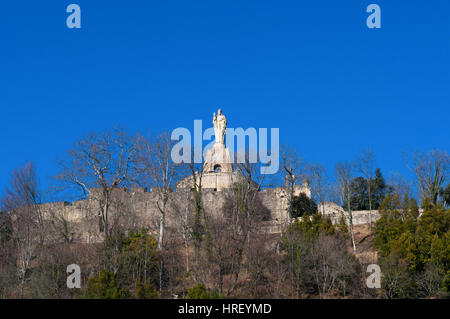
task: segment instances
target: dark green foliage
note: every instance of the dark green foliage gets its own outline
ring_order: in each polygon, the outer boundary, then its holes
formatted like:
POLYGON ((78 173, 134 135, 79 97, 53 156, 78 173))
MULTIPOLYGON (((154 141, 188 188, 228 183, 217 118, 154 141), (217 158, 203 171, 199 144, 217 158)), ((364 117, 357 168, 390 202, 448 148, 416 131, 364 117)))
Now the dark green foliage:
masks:
POLYGON ((346 217, 342 214, 341 218, 340 216, 339 224, 337 226, 337 230, 342 234, 347 237, 349 234, 349 232, 347 224, 345 218, 346 217))
POLYGON ((376 222, 375 235, 375 247, 379 250, 382 255, 387 256, 391 254, 392 248, 392 243, 399 240, 400 236, 405 233, 415 233, 416 220, 419 214, 417 204, 414 199, 405 198, 401 201, 396 195, 388 195, 379 209, 382 215, 380 219, 376 222))
POLYGON ((157 298, 158 295, 156 289, 150 279, 148 279, 143 283, 142 283, 140 278, 138 278, 136 282, 136 297, 139 299, 153 299, 157 298))
POLYGON ((302 193, 298 196, 294 196, 292 200, 292 211, 291 209, 292 217, 295 218, 300 217, 304 215, 310 216, 316 213, 317 211, 317 205, 313 199, 309 198, 306 194, 302 193))
POLYGON ((450 182, 446 187, 441 190, 440 195, 444 204, 448 207, 450 207, 450 182))
POLYGON ((450 270, 447 270, 442 281, 441 288, 442 293, 448 296, 450 293, 450 270))
POLYGON ((321 234, 326 235, 331 235, 335 234, 336 230, 329 217, 323 217, 320 213, 315 213, 312 217, 304 216, 300 219, 295 220, 288 228, 285 235, 283 237, 283 242, 288 238, 285 236, 289 236, 293 234, 301 234, 305 238, 310 241, 316 238, 321 234))
POLYGON ((208 299, 209 296, 205 286, 202 284, 197 284, 197 285, 189 289, 187 294, 186 299, 208 299))
MULTIPOLYGON (((357 177, 352 180, 350 184, 351 196, 351 210, 370 210, 369 199, 369 191, 367 179, 361 177, 357 177)), ((386 195, 390 192, 391 188, 390 186, 386 185, 380 169, 378 167, 375 172, 375 177, 371 181, 370 186, 371 184, 371 203, 372 209, 378 209, 386 195)))
POLYGON ((195 213, 194 218, 194 224, 192 228, 192 233, 194 240, 195 245, 200 245, 204 231, 204 226, 202 223, 202 212, 201 193, 197 191, 195 191, 194 196, 194 208, 195 213))
POLYGON ((446 292, 446 275, 450 269, 450 211, 446 210, 440 206, 425 205, 426 209, 420 217, 415 200, 406 197, 402 200, 393 195, 389 195, 382 204, 381 209, 382 216, 376 223, 374 244, 380 254, 380 265, 385 276, 383 287, 386 297, 393 298, 426 297, 436 296, 438 287, 442 292, 446 292), (440 283, 436 288, 436 282, 440 283))
POLYGON ((368 209, 369 205, 369 203, 368 198, 369 200, 368 191, 368 185, 366 180, 362 177, 357 177, 353 179, 352 180, 350 184, 351 194, 351 209, 354 210, 364 210, 368 209))
POLYGON ((158 284, 155 278, 158 278, 159 264, 159 253, 157 249, 157 241, 143 229, 140 231, 129 231, 127 235, 121 232, 116 233, 106 238, 99 252, 100 258, 101 269, 114 274, 114 282, 118 288, 125 288, 132 291, 135 290, 137 298, 154 298, 156 291, 154 287, 158 284))
POLYGON ((372 209, 378 209, 381 204, 386 196, 388 194, 392 191, 392 187, 386 184, 383 176, 380 169, 378 167, 375 172, 375 177, 373 181, 372 182, 371 192, 373 197, 372 200, 372 209))
POLYGON ((315 234, 333 235, 335 233, 335 229, 330 218, 328 217, 324 217, 318 213, 315 213, 312 217, 312 225, 315 234))
POLYGON ((225 296, 213 290, 211 291, 207 290, 204 284, 199 283, 195 286, 189 289, 187 294, 186 299, 223 299, 226 297, 225 296))
POLYGON ((10 240, 11 239, 12 229, 12 225, 10 217, 11 216, 0 211, 0 242, 6 242, 10 240))
POLYGON ((115 276, 114 274, 106 270, 102 270, 98 276, 89 278, 87 284, 87 289, 85 297, 91 299, 125 299, 130 297, 130 292, 126 289, 122 289, 118 287, 115 276))

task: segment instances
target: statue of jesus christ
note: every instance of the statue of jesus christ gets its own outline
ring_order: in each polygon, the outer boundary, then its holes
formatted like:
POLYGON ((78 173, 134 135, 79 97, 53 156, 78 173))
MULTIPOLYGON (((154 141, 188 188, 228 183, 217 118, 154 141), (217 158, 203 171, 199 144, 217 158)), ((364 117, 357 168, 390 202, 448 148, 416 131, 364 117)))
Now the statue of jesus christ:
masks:
POLYGON ((219 110, 218 108, 218 112, 217 117, 214 111, 213 118, 213 122, 215 137, 215 144, 224 144, 224 141, 226 130, 227 121, 220 108, 219 110))

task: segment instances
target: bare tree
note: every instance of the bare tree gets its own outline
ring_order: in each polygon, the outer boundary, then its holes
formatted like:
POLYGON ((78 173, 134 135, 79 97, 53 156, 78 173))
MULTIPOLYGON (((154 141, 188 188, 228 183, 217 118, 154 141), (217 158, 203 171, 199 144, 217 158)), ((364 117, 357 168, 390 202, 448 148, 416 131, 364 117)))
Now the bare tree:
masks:
POLYGON ((75 144, 74 148, 68 151, 67 156, 64 160, 59 161, 60 171, 54 178, 61 183, 62 189, 70 192, 74 191, 83 197, 95 200, 99 205, 99 224, 100 232, 104 232, 108 236, 111 232, 110 222, 109 222, 111 206, 114 199, 114 193, 121 188, 127 187, 135 181, 136 175, 135 165, 136 157, 136 150, 132 138, 123 131, 118 129, 97 134, 90 134, 85 138, 79 141, 75 144))
POLYGON ((336 165, 336 175, 341 196, 341 206, 346 204, 349 217, 349 221, 350 229, 352 244, 354 252, 356 252, 356 248, 354 236, 353 225, 353 217, 351 207, 351 189, 350 185, 352 178, 352 174, 353 168, 351 164, 346 162, 341 162, 336 165))
POLYGON ((155 191, 158 195, 156 204, 160 213, 158 249, 162 249, 164 242, 164 235, 165 223, 170 195, 174 188, 179 174, 179 165, 173 162, 171 158, 171 153, 174 142, 171 140, 170 132, 165 132, 148 139, 140 135, 137 140, 137 160, 141 174, 140 175, 143 182, 152 187, 152 191, 155 191))
POLYGON ((265 248, 259 245, 264 237, 261 226, 265 216, 265 211, 256 194, 258 190, 254 187, 249 189, 246 181, 242 181, 236 184, 226 193, 226 200, 222 210, 222 214, 213 215, 209 217, 207 226, 210 239, 205 241, 206 246, 206 260, 208 264, 209 273, 216 284, 216 288, 220 293, 225 292, 228 297, 234 292, 238 285, 244 263, 254 280, 257 280, 252 287, 254 294, 263 279, 264 263, 260 258, 265 248), (229 276, 226 287, 224 283, 225 276, 229 276))
MULTIPOLYGON (((418 295, 422 298, 429 298, 439 296, 440 291, 439 291, 443 278, 442 273, 442 269, 436 264, 431 262, 426 265, 424 270, 418 277, 417 282, 418 290, 418 295)), ((444 294, 443 292, 440 293, 444 294)))
POLYGON ((211 216, 208 226, 211 237, 211 240, 207 242, 207 257, 209 273, 214 281, 217 289, 221 294, 223 290, 224 280, 225 275, 231 274, 238 277, 244 248, 243 238, 236 235, 233 230, 234 222, 232 218, 225 218, 218 216, 211 216))
MULTIPOLYGON (((171 153, 174 143, 169 132, 165 132, 150 138, 146 138, 140 135, 137 139, 137 161, 140 173, 140 177, 144 183, 152 186, 152 191, 157 193, 156 205, 159 212, 159 232, 158 249, 162 252, 162 256, 165 256, 163 252, 164 248, 166 218, 168 213, 170 194, 172 193, 180 171, 180 165, 173 162, 171 157, 171 153)), ((162 289, 163 280, 164 258, 160 258, 160 271, 159 275, 160 289, 162 289)))
POLYGON ((313 282, 319 294, 320 298, 324 298, 334 290, 339 290, 344 296, 350 292, 354 286, 358 286, 358 282, 361 282, 361 269, 356 259, 352 257, 345 248, 346 244, 344 238, 336 236, 328 236, 320 235, 314 243, 309 257, 312 267, 308 267, 312 273, 313 282))
POLYGON ((278 299, 287 297, 286 292, 285 286, 290 274, 289 271, 289 265, 285 261, 285 255, 278 253, 278 246, 268 248, 268 253, 270 253, 269 258, 266 258, 267 266, 268 277, 268 281, 266 287, 269 290, 265 297, 278 299))
POLYGON ((226 202, 223 208, 224 222, 228 226, 227 229, 231 236, 229 239, 238 248, 231 252, 230 259, 230 272, 233 276, 232 283, 227 292, 228 296, 234 290, 238 281, 240 269, 242 265, 244 252, 246 252, 247 269, 255 271, 259 262, 255 250, 262 250, 256 243, 263 235, 262 226, 262 222, 270 217, 270 212, 265 208, 260 199, 258 190, 264 178, 264 174, 258 174, 260 171, 257 164, 246 163, 241 163, 240 167, 238 171, 245 171, 245 179, 234 184, 231 188, 227 190, 226 202), (249 177, 254 176, 256 181, 249 177))
POLYGON ((338 292, 344 296, 351 293, 358 294, 362 276, 360 264, 346 248, 347 242, 346 238, 340 235, 328 235, 321 233, 314 235, 304 225, 299 227, 300 224, 295 225, 287 231, 283 240, 283 246, 286 253, 284 256, 285 262, 288 268, 287 272, 291 282, 292 293, 297 299, 303 294, 310 294, 314 295, 318 294, 320 298, 324 298, 333 293, 338 292))
POLYGON ((257 230, 252 223, 260 220, 256 218, 256 214, 261 212, 261 205, 259 205, 258 193, 262 186, 266 175, 264 170, 262 174, 260 162, 255 163, 251 163, 249 153, 245 153, 245 163, 238 163, 236 166, 236 170, 244 177, 244 181, 237 183, 231 188, 232 194, 231 198, 240 201, 237 207, 241 210, 241 214, 245 214, 245 219, 240 219, 246 223, 240 223, 244 230, 245 237, 247 238, 247 242, 250 247, 252 233, 257 230))
POLYGON ((24 166, 14 171, 13 172, 11 181, 1 202, 3 210, 9 214, 12 225, 12 238, 17 254, 18 276, 21 289, 21 296, 23 297, 25 285, 34 255, 44 244, 45 237, 43 223, 43 217, 39 206, 40 202, 40 195, 38 190, 36 174, 33 163, 29 163, 24 166))
POLYGON ((382 259, 381 266, 383 270, 381 283, 383 295, 384 299, 395 299, 399 298, 403 299, 412 298, 414 297, 411 285, 413 282, 412 274, 408 268, 409 266, 407 261, 396 258, 392 256, 382 259))
POLYGON ((182 164, 180 172, 181 172, 180 176, 186 176, 177 187, 178 192, 184 192, 182 196, 183 196, 184 203, 175 206, 175 210, 180 219, 182 235, 184 241, 186 264, 186 271, 190 272, 189 244, 192 240, 194 242, 195 258, 195 263, 197 267, 199 266, 200 248, 205 232, 205 223, 207 223, 207 217, 203 209, 202 198, 202 179, 204 171, 203 167, 203 163, 195 163, 193 154, 191 154, 190 162, 182 164))
POLYGON ((327 194, 328 188, 328 184, 325 169, 322 164, 318 163, 316 164, 309 164, 307 167, 308 174, 308 178, 312 192, 317 200, 318 204, 322 204, 322 214, 325 215, 325 202, 327 194))
POLYGON ((303 165, 302 159, 296 152, 293 148, 285 146, 284 145, 281 149, 282 154, 281 159, 281 164, 282 170, 281 172, 285 174, 285 184, 287 188, 288 192, 288 216, 286 216, 286 221, 289 221, 292 215, 292 204, 294 193, 294 189, 296 184, 304 178, 303 165))
MULTIPOLYGON (((191 182, 187 181, 187 188, 193 191, 193 218, 191 230, 191 233, 194 244, 195 260, 196 267, 199 268, 200 256, 200 249, 204 236, 209 236, 208 229, 208 217, 205 212, 202 201, 202 180, 204 171, 204 167, 203 163, 195 163, 193 154, 191 154, 191 159, 189 163, 185 163, 184 166, 191 182)), ((186 211, 186 215, 190 212, 186 211)))
POLYGON ((92 245, 80 244, 72 244, 62 243, 64 244, 47 245, 33 262, 33 266, 27 286, 27 293, 33 298, 58 299, 66 299, 75 298, 79 292, 78 289, 67 289, 67 274, 66 272, 67 266, 74 263, 80 266, 83 271, 82 274, 81 283, 86 282, 86 278, 82 278, 87 275, 92 271, 93 263, 97 256, 97 251, 98 247, 92 245))
POLYGON ((416 175, 421 193, 422 199, 428 198, 433 204, 436 204, 438 200, 441 188, 449 178, 450 170, 450 156, 445 151, 433 150, 425 154, 418 152, 414 154, 412 159, 414 172, 416 175))
POLYGON ((285 233, 283 237, 283 250, 285 251, 284 258, 285 269, 289 279, 291 288, 291 292, 297 300, 300 296, 303 290, 311 289, 311 286, 306 285, 305 282, 311 282, 311 272, 305 272, 307 258, 310 256, 309 252, 311 251, 312 241, 306 238, 303 232, 296 231, 296 228, 291 226, 285 233))
POLYGON ((356 162, 356 166, 359 171, 365 179, 367 183, 368 196, 369 208, 369 224, 372 225, 371 212, 372 214, 372 185, 374 166, 374 155, 369 147, 361 156, 356 162))
POLYGON ((190 252, 189 248, 192 240, 192 212, 193 208, 192 201, 192 193, 190 189, 176 189, 180 196, 176 200, 176 202, 172 205, 176 219, 177 223, 177 228, 181 233, 181 237, 183 238, 185 254, 185 267, 186 273, 190 273, 190 252))
POLYGON ((393 173, 388 179, 389 191, 394 193, 400 200, 402 200, 407 197, 409 198, 413 197, 412 194, 412 187, 411 182, 409 182, 406 178, 402 176, 398 173, 393 173))
POLYGON ((270 294, 272 284, 269 280, 268 271, 269 263, 273 261, 274 254, 268 247, 269 236, 261 231, 261 226, 260 229, 260 233, 256 234, 257 238, 253 237, 248 250, 247 249, 245 266, 250 279, 248 283, 250 298, 267 298, 270 294))
POLYGON ((246 151, 243 156, 236 155, 236 161, 235 159, 236 164, 234 166, 236 171, 239 172, 244 179, 247 185, 252 188, 257 188, 255 189, 260 190, 264 183, 266 176, 266 171, 261 164, 258 157, 257 163, 252 163, 250 157, 250 153, 246 151), (237 159, 243 157, 245 160, 241 164, 237 159))

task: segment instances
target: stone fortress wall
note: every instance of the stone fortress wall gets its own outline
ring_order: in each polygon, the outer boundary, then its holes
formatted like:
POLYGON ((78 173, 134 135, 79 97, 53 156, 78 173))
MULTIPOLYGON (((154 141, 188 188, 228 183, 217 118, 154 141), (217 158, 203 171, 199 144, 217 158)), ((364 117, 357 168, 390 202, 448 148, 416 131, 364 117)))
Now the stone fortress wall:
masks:
MULTIPOLYGON (((244 176, 233 170, 230 153, 224 143, 227 121, 225 116, 219 108, 217 115, 213 113, 213 122, 216 139, 213 147, 206 154, 201 178, 203 207, 206 214, 213 216, 220 216, 227 196, 227 189, 231 189, 235 183, 246 182, 244 176)), ((44 215, 48 215, 48 220, 64 225, 64 229, 68 230, 69 236, 73 241, 88 242, 98 242, 103 240, 99 215, 100 209, 99 201, 97 200, 100 189, 92 189, 90 199, 70 203, 64 202, 40 205, 44 215)), ((146 228, 156 233, 159 226, 158 192, 141 188, 131 188, 130 190, 122 189, 117 189, 114 193, 108 224, 112 225, 116 224, 125 225, 131 228, 146 228)), ((281 233, 282 226, 286 225, 292 221, 288 214, 288 193, 286 187, 264 189, 258 193, 259 198, 265 211, 269 215, 264 222, 263 229, 269 233, 281 233)), ((193 180, 191 176, 178 182, 175 190, 170 193, 166 215, 166 228, 181 229, 189 212, 193 194, 192 189, 193 180)), ((319 212, 331 218, 333 223, 338 223, 343 215, 349 223, 348 216, 341 207, 332 203, 327 203, 319 206, 319 212)), ((353 225, 365 224, 376 221, 380 214, 376 211, 359 211, 353 213, 353 225)), ((294 185, 294 195, 305 194, 311 198, 311 190, 306 183, 302 185, 294 185)), ((201 180, 196 175, 196 184, 201 180)))
MULTIPOLYGON (((98 214, 99 210, 99 202, 91 198, 70 203, 66 202, 47 203, 40 205, 41 212, 50 220, 63 221, 67 222, 71 240, 75 242, 83 242, 88 243, 99 242, 103 241, 103 235, 100 231, 98 214)), ((159 228, 159 211, 157 206, 158 196, 157 192, 143 188, 132 188, 128 190, 122 188, 118 194, 120 204, 112 204, 110 222, 121 222, 121 217, 126 215, 128 226, 134 228, 146 228, 156 233, 159 228)), ((287 212, 288 202, 286 187, 277 188, 269 188, 261 190, 258 194, 260 201, 270 214, 268 220, 264 222, 263 229, 269 233, 279 233, 284 225, 292 221, 287 212)), ((188 189, 181 189, 171 192, 167 211, 166 226, 171 229, 181 227, 182 219, 192 199, 192 191, 188 189)), ((220 214, 226 199, 226 192, 207 188, 202 190, 202 201, 204 209, 207 214, 216 215, 220 214)), ((346 219, 349 224, 348 214, 339 206, 333 203, 325 203, 325 205, 319 205, 318 210, 331 218, 333 223, 338 223, 343 215, 346 219)), ((378 211, 353 211, 353 225, 361 225, 375 222, 380 216, 378 211)), ((310 197, 310 189, 306 186, 296 186, 294 191, 295 195, 303 193, 310 197)))

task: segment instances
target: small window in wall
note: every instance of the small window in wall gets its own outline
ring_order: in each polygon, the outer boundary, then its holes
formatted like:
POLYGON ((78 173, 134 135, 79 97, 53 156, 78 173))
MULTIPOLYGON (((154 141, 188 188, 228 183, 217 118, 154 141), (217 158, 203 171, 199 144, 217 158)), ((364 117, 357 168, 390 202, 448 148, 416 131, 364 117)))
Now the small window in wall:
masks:
POLYGON ((214 168, 214 172, 219 173, 217 172, 221 172, 221 166, 219 165, 215 165, 214 168))

